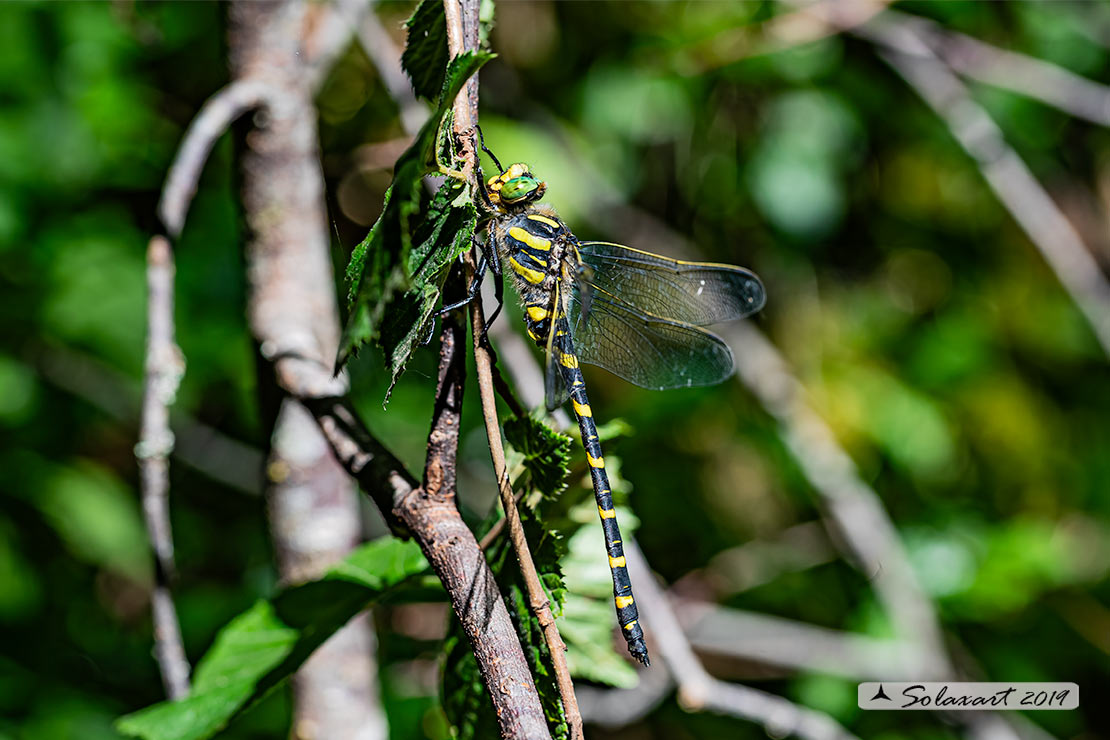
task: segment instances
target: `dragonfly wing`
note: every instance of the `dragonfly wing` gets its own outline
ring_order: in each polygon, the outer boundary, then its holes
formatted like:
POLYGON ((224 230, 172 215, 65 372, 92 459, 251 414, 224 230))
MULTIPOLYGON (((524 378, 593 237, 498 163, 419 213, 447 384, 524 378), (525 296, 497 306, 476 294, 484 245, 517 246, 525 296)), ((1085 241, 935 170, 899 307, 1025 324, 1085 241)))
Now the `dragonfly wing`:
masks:
POLYGON ((681 261, 607 242, 584 242, 578 247, 582 262, 590 268, 587 281, 601 292, 617 296, 634 310, 644 314, 696 326, 703 326, 741 318, 760 310, 765 302, 765 290, 758 276, 746 269, 730 265, 681 261))
MULTIPOLYGON (((570 395, 570 389, 566 386, 560 366, 563 354, 562 346, 570 346, 567 335, 567 323, 565 318, 555 318, 550 322, 545 348, 545 401, 548 412, 566 403, 570 395)), ((561 298, 562 294, 561 283, 557 283, 552 295, 552 301, 549 308, 550 316, 557 317, 565 310, 561 298)))
POLYGON ((613 294, 595 285, 591 289, 590 312, 585 316, 577 292, 569 304, 569 318, 574 345, 580 360, 606 369, 624 379, 642 387, 656 390, 717 384, 728 378, 734 370, 734 360, 730 349, 719 337, 697 326, 644 314, 613 294))

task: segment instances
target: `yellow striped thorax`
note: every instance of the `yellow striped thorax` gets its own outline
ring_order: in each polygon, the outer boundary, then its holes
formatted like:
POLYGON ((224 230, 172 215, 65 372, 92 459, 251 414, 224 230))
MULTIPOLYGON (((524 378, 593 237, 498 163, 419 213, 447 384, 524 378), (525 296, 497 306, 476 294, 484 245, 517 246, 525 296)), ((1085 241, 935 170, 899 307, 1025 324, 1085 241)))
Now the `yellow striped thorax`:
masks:
POLYGON ((522 163, 515 163, 506 170, 498 175, 491 177, 487 182, 487 191, 490 201, 494 204, 500 206, 519 206, 542 198, 546 190, 546 183, 540 180, 530 173, 527 165, 522 163))

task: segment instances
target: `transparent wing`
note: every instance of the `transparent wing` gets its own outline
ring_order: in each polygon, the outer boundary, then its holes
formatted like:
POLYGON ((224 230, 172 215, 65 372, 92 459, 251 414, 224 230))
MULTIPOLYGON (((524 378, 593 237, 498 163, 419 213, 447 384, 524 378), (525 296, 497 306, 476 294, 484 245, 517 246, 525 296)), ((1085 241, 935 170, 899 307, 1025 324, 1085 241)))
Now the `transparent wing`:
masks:
POLYGON ((727 345, 716 335, 690 324, 649 315, 594 283, 589 291, 590 303, 588 315, 584 313, 579 290, 574 292, 568 306, 571 333, 576 353, 581 361, 604 368, 624 379, 642 387, 661 390, 672 388, 710 385, 722 382, 732 374, 734 367, 733 355, 727 345))
MULTIPOLYGON (((560 340, 567 338, 558 336, 560 331, 567 331, 566 318, 558 318, 551 321, 546 344, 545 361, 545 399, 547 410, 551 411, 565 403, 569 398, 570 390, 566 385, 560 365, 563 353, 560 340)), ((551 316, 556 316, 563 310, 561 297, 563 293, 562 283, 558 282, 552 294, 552 300, 549 310, 551 316)))
MULTIPOLYGON (((579 272, 580 292, 586 297, 590 287, 619 298, 629 308, 642 314, 697 326, 703 326, 741 318, 760 310, 765 302, 765 290, 759 278, 752 272, 732 265, 680 261, 608 242, 584 242, 578 247, 581 260, 590 269, 579 272)), ((591 311, 588 300, 583 300, 583 315, 588 317, 591 311)))

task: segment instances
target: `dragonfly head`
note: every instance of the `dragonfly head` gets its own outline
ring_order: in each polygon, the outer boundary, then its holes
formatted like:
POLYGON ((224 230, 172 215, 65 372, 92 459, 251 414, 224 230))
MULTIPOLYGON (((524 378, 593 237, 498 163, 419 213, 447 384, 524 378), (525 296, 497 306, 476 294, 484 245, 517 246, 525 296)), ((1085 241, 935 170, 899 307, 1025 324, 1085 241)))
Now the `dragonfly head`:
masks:
POLYGON ((489 179, 487 183, 487 189, 490 200, 496 205, 507 206, 519 206, 540 199, 546 191, 546 183, 540 180, 530 173, 527 165, 522 163, 516 163, 500 174, 489 179))

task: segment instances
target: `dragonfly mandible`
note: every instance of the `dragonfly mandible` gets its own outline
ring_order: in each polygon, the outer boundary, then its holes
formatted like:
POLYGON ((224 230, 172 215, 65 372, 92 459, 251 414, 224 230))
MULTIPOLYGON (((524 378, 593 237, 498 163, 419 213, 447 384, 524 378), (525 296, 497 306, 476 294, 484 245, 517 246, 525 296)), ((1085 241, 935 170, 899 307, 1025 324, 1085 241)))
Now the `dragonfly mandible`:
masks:
POLYGON ((547 187, 520 162, 505 169, 482 142, 482 147, 500 170, 487 181, 482 197, 490 216, 487 232, 496 254, 483 253, 469 297, 444 311, 473 300, 487 267, 497 274, 500 310, 502 265, 507 268, 523 304, 527 333, 546 353, 545 392, 548 411, 570 400, 579 425, 603 530, 613 584, 616 614, 630 654, 645 665, 650 663, 629 575, 602 451, 580 364, 597 365, 641 387, 659 390, 717 384, 734 372, 734 357, 725 341, 702 327, 745 317, 763 308, 765 288, 754 272, 732 265, 677 260, 613 243, 579 241, 551 207, 538 204, 547 187))

